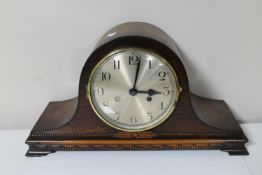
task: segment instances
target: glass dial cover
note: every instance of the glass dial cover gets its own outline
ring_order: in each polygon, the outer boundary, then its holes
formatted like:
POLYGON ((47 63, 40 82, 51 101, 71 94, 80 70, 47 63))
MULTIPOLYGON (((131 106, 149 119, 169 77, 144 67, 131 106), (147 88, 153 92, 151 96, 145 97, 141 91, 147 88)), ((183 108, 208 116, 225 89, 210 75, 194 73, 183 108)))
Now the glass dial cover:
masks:
POLYGON ((87 95, 94 110, 99 117, 107 124, 117 129, 127 131, 143 131, 154 127, 160 124, 167 119, 174 109, 179 96, 180 88, 175 72, 165 59, 158 55, 150 51, 138 48, 127 48, 114 51, 103 58, 95 67, 92 71, 87 86, 87 95))

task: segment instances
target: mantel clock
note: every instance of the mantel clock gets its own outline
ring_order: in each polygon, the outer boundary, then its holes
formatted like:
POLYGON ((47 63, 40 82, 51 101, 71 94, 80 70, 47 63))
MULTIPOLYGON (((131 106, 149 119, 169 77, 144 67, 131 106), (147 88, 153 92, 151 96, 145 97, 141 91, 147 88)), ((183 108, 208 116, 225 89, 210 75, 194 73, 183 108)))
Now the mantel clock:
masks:
POLYGON ((89 150, 209 150, 218 149, 227 152, 231 155, 248 155, 245 145, 247 139, 242 130, 224 101, 204 98, 190 92, 187 75, 182 62, 183 60, 175 43, 165 32, 153 25, 139 22, 131 22, 116 26, 104 34, 87 60, 81 72, 78 97, 64 101, 50 102, 45 110, 33 128, 26 142, 30 146, 26 156, 41 156, 58 151, 89 150))

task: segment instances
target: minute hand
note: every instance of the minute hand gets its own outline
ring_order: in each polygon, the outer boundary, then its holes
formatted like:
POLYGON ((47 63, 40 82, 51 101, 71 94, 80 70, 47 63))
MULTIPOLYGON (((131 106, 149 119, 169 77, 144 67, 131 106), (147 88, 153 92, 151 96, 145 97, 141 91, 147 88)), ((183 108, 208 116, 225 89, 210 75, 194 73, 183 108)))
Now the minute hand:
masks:
POLYGON ((147 90, 149 91, 143 91, 137 90, 137 93, 144 93, 150 95, 148 96, 152 96, 158 94, 162 94, 160 93, 162 92, 158 91, 152 89, 147 90))
POLYGON ((134 82, 133 89, 136 89, 136 85, 138 77, 140 66, 140 62, 141 58, 140 60, 139 58, 138 63, 136 70, 135 78, 134 82))

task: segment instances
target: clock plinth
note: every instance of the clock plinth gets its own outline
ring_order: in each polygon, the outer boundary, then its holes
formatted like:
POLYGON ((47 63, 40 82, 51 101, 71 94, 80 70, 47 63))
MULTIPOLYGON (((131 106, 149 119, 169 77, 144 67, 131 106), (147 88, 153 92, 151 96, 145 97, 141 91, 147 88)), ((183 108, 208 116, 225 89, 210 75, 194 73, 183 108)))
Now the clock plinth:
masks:
MULTIPOLYGON (((224 101, 218 100, 212 100, 199 97, 192 94, 191 97, 196 110, 196 114, 199 115, 202 120, 207 122, 211 125, 207 125, 199 121, 192 123, 188 127, 185 123, 183 126, 177 126, 184 122, 182 118, 179 122, 170 123, 166 122, 165 125, 173 128, 172 132, 164 129, 160 130, 137 132, 128 132, 112 130, 106 131, 96 128, 85 131, 84 129, 85 125, 90 125, 91 129, 95 122, 91 123, 86 123, 73 117, 76 110, 77 102, 77 98, 65 101, 49 103, 46 109, 36 124, 26 142, 29 146, 29 149, 26 155, 30 157, 42 156, 59 151, 74 151, 97 150, 219 150, 228 152, 231 155, 249 155, 245 147, 247 140, 242 130, 227 107, 224 101), (200 124, 209 130, 199 130, 200 124), (55 121, 52 126, 50 126, 50 121, 55 121), (59 128, 57 129, 50 130, 50 128, 59 128), (179 131, 176 127, 180 127, 179 131), (225 128, 223 129, 216 129, 218 128, 225 128)), ((179 118, 180 114, 176 114, 179 118)))
POLYGON ((190 92, 186 71, 181 61, 174 41, 165 33, 159 29, 151 25, 143 23, 128 23, 112 29, 102 37, 98 45, 85 64, 81 73, 80 80, 78 97, 65 101, 49 103, 47 107, 33 128, 26 142, 30 146, 26 156, 41 156, 58 151, 112 150, 220 150, 228 152, 231 155, 249 155, 244 145, 248 141, 242 130, 224 101, 220 100, 213 100, 197 96, 190 92), (175 70, 178 82, 182 90, 179 95, 175 108, 165 121, 154 127, 143 131, 132 132, 119 130, 108 125, 99 118, 91 105, 87 95, 87 82, 89 81, 92 71, 98 64, 101 59, 111 52, 124 48, 141 48, 160 55, 175 70))

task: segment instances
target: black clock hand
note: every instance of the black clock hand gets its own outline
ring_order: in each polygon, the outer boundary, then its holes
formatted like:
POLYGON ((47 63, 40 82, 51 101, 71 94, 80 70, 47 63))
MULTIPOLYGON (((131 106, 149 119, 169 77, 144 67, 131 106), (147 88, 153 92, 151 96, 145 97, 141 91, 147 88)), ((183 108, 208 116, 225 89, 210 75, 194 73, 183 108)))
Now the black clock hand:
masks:
POLYGON ((135 96, 137 94, 136 85, 138 77, 140 66, 140 60, 139 58, 137 65, 136 71, 135 74, 135 78, 133 88, 129 90, 129 94, 133 96, 135 96))
POLYGON ((139 72, 140 68, 140 58, 138 61, 138 65, 137 65, 135 77, 133 89, 136 89, 136 85, 139 72))
POLYGON ((149 91, 143 91, 137 90, 136 93, 144 93, 150 95, 148 96, 152 96, 158 94, 162 94, 160 93, 162 92, 158 91, 152 89, 147 90, 149 91))

